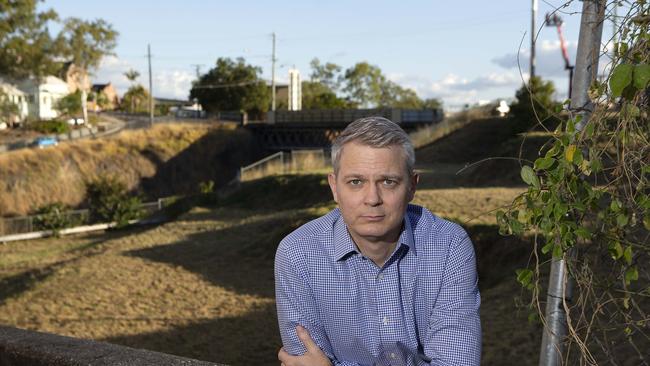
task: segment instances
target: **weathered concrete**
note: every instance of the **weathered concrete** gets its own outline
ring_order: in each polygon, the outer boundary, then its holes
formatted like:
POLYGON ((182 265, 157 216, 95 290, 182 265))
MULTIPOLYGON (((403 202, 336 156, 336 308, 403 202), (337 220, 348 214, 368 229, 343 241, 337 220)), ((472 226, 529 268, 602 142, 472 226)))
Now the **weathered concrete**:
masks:
POLYGON ((118 365, 145 365, 196 366, 217 366, 218 364, 190 359, 172 355, 140 349, 136 349, 103 342, 99 342, 19 329, 0 325, 0 366, 45 366, 118 365))

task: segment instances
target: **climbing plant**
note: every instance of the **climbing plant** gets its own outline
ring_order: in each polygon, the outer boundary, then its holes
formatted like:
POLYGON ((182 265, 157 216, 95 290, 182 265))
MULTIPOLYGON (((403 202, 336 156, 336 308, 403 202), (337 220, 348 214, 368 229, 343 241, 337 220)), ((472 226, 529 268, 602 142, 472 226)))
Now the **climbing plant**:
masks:
POLYGON ((517 270, 517 281, 530 292, 532 315, 544 322, 545 279, 551 258, 565 259, 569 275, 566 279, 574 289, 574 297, 563 302, 567 317, 568 336, 565 341, 566 349, 562 356, 566 364, 650 364, 650 274, 648 263, 650 256, 650 126, 648 118, 650 93, 650 36, 649 32, 650 14, 648 2, 644 0, 624 2, 628 13, 618 19, 620 26, 614 37, 614 49, 607 77, 594 83, 588 92, 595 108, 587 121, 582 121, 582 115, 568 110, 560 114, 562 121, 535 161, 521 166, 521 178, 529 187, 505 210, 496 213, 502 234, 533 236, 535 242, 528 268, 517 270))

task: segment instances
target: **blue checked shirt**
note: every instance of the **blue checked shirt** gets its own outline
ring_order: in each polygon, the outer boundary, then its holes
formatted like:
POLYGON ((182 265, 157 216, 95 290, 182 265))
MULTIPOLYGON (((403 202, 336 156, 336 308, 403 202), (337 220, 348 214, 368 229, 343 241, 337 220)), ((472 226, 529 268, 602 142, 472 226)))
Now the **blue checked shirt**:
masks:
POLYGON ((280 244, 276 253, 275 266, 276 299, 280 332, 285 350, 292 355, 303 355, 306 350, 297 336, 295 328, 299 324, 307 328, 314 340, 335 365, 479 365, 481 350, 481 331, 479 315, 480 299, 473 246, 466 232, 458 225, 437 217, 422 207, 409 204, 400 237, 394 252, 381 269, 357 250, 338 209, 304 225, 286 237, 280 244))

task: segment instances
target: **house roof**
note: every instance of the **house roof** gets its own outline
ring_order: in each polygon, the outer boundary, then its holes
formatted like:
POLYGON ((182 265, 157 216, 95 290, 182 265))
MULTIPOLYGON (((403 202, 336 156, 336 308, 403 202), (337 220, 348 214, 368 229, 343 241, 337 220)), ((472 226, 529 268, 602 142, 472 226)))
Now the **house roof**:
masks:
POLYGON ((96 92, 97 92, 101 91, 105 89, 111 85, 110 81, 109 83, 101 84, 93 84, 92 86, 92 90, 96 92))
POLYGON ((2 89, 6 94, 15 95, 26 95, 26 93, 17 88, 15 85, 11 84, 5 82, 0 79, 0 89, 2 89))

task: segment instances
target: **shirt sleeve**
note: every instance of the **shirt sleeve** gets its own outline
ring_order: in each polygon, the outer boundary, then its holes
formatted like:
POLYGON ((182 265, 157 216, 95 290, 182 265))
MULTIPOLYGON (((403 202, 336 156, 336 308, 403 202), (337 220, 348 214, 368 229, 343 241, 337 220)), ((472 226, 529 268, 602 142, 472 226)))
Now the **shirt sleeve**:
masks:
POLYGON ((424 344, 424 353, 432 360, 427 365, 479 365, 481 357, 481 328, 479 312, 480 300, 476 267, 476 260, 472 242, 464 231, 450 245, 444 276, 439 293, 429 319, 429 325, 424 344))
POLYGON ((301 325, 308 330, 312 338, 319 347, 332 362, 335 366, 357 366, 358 364, 336 360, 329 340, 320 319, 317 306, 307 279, 307 269, 303 266, 298 266, 293 263, 304 263, 304 261, 292 260, 291 255, 295 255, 282 242, 276 251, 275 264, 275 285, 278 320, 283 346, 286 352, 292 355, 303 355, 306 351, 296 332, 296 326, 301 325))

